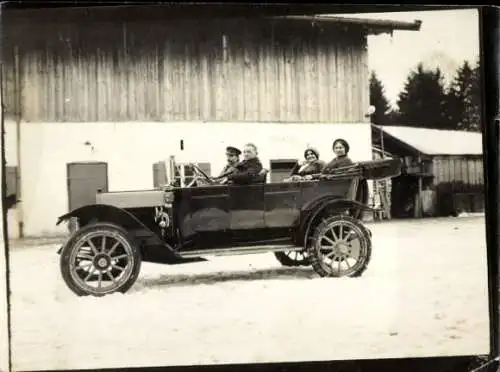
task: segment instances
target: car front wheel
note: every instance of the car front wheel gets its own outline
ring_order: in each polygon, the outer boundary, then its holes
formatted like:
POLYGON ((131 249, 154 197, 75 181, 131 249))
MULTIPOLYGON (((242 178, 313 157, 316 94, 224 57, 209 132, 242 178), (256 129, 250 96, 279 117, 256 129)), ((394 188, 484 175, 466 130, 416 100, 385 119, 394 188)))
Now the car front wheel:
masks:
POLYGON ((308 248, 309 255, 313 269, 322 277, 354 277, 361 276, 366 269, 371 258, 371 235, 367 229, 357 220, 349 216, 341 215, 337 215, 322 221, 314 230, 311 243, 308 248))
POLYGON ((61 251, 60 266, 62 277, 69 288, 76 294, 80 296, 90 295, 95 296, 102 296, 117 292, 125 293, 135 282, 139 274, 141 263, 141 258, 139 250, 128 236, 127 232, 119 226, 109 223, 94 223, 83 227, 74 233, 61 251))

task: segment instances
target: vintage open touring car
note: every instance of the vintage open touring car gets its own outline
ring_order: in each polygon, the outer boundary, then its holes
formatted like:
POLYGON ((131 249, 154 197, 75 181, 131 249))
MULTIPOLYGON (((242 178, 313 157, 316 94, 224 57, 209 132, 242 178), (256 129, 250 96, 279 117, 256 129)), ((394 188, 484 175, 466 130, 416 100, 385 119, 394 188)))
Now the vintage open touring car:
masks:
POLYGON ((97 192, 95 204, 87 205, 59 217, 57 224, 72 219, 77 220, 77 227, 59 250, 61 274, 66 284, 75 294, 100 296, 129 290, 138 278, 142 262, 177 264, 205 261, 208 256, 273 252, 283 265, 311 265, 318 275, 324 277, 358 277, 367 269, 371 256, 371 233, 361 222, 362 211, 375 210, 368 206, 368 180, 390 178, 401 174, 401 162, 398 158, 360 162, 336 170, 334 174, 320 175, 311 181, 299 182, 267 183, 264 175, 259 183, 245 185, 218 185, 198 167, 192 164, 195 175, 189 185, 182 187, 169 186, 151 190, 108 192, 97 192))

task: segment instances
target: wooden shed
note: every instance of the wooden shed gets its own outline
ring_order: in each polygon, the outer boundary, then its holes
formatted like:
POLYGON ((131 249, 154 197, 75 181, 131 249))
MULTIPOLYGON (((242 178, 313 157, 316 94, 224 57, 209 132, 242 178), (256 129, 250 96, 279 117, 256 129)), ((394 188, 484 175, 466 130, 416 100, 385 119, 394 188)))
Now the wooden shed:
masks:
POLYGON ((193 7, 129 6, 109 6, 68 9, 6 10, 2 12, 2 46, 8 165, 17 168, 21 201, 15 211, 18 230, 10 235, 47 235, 62 231, 52 223, 70 207, 73 164, 83 165, 90 178, 112 190, 152 188, 154 180, 153 164, 172 155, 185 160, 207 163, 215 174, 224 166, 224 149, 226 145, 242 146, 247 142, 257 143, 261 160, 268 169, 280 159, 300 158, 306 145, 315 145, 327 160, 331 155, 331 142, 340 131, 352 145, 353 160, 371 159, 371 137, 369 119, 366 114, 369 104, 369 81, 367 59, 367 35, 399 30, 418 30, 421 23, 339 17, 291 16, 230 14, 219 6, 193 13, 193 7))
POLYGON ((476 213, 484 212, 484 174, 482 133, 443 130, 396 126, 387 126, 383 127, 372 125, 372 138, 375 146, 384 150, 394 156, 402 158, 404 162, 403 175, 392 180, 392 190, 391 201, 393 217, 410 217, 455 215, 461 212, 476 213))

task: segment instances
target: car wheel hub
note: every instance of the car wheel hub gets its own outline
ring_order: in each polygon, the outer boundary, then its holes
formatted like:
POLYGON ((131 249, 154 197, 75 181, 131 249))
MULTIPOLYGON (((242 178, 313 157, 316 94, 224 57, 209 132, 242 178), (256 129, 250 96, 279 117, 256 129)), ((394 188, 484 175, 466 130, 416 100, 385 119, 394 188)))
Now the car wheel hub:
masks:
POLYGON ((100 254, 95 257, 94 262, 95 267, 100 270, 106 270, 111 264, 111 262, 108 256, 106 255, 100 254))
POLYGON ((343 256, 348 254, 349 252, 349 246, 343 243, 337 243, 336 248, 336 253, 343 256))

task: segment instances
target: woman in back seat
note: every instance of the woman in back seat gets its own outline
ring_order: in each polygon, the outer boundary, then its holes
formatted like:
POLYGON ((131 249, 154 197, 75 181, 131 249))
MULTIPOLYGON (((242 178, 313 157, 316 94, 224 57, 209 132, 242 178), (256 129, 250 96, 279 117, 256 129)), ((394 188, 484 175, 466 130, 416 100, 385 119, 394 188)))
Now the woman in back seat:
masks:
POLYGON ((348 153, 350 149, 349 144, 343 139, 339 138, 334 141, 332 147, 335 154, 335 158, 330 161, 323 169, 322 173, 325 174, 332 173, 335 169, 347 166, 353 164, 352 160, 348 157, 348 153))
POLYGON ((322 170, 326 163, 319 159, 319 153, 315 148, 309 147, 305 149, 304 155, 305 161, 301 163, 299 162, 296 164, 291 173, 290 178, 283 180, 286 182, 292 182, 304 180, 308 180, 312 179, 312 175, 316 174, 320 174, 322 170))

